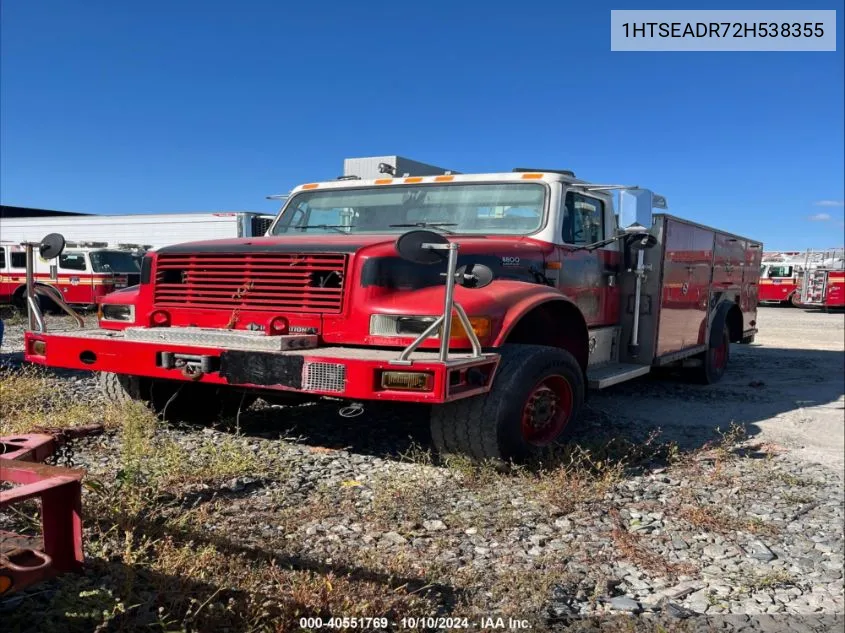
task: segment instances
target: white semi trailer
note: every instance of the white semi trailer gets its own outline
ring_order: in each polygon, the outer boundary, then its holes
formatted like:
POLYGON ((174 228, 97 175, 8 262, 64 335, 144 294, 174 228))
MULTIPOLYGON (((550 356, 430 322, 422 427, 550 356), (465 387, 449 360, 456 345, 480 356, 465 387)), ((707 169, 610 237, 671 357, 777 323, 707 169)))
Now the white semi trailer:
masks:
POLYGON ((254 212, 200 212, 193 213, 136 214, 130 215, 97 215, 30 217, 0 217, 0 238, 4 243, 39 242, 47 233, 59 233, 72 242, 94 242, 117 248, 149 250, 189 241, 263 236, 275 216, 254 212))

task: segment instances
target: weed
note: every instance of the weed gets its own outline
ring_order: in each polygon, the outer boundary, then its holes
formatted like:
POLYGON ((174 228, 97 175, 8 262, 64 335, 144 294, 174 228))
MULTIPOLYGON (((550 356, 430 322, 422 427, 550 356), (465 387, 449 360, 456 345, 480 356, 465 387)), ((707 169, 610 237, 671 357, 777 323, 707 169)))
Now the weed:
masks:
POLYGON ((782 569, 778 569, 764 574, 755 576, 747 575, 739 579, 740 591, 750 593, 766 590, 785 588, 796 586, 798 582, 790 573, 782 569))
POLYGON ((745 532, 757 535, 777 535, 777 527, 763 521, 757 517, 752 517, 744 519, 728 515, 718 507, 706 506, 696 503, 681 506, 676 513, 679 518, 696 527, 718 533, 723 534, 734 532, 745 532))
POLYGON ((632 533, 617 525, 611 532, 611 537, 618 552, 626 559, 633 564, 654 576, 665 577, 673 579, 681 575, 694 575, 698 570, 690 563, 672 563, 659 554, 649 549, 643 542, 639 535, 632 533))

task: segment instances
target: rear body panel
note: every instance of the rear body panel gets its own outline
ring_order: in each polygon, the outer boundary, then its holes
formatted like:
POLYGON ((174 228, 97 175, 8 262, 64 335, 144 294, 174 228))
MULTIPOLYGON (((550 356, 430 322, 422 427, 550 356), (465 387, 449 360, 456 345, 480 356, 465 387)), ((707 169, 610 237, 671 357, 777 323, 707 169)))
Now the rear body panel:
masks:
MULTIPOLYGON (((622 362, 659 365, 701 352, 707 346, 712 322, 724 303, 734 304, 741 314, 743 336, 751 336, 756 330, 758 286, 762 245, 757 242, 666 214, 656 214, 653 220, 652 232, 658 239, 657 245, 643 254, 647 271, 641 293, 639 339, 640 344, 639 355, 635 357, 623 352, 620 358, 622 362)), ((633 320, 633 280, 626 277, 621 285, 622 296, 628 297, 621 307, 620 320, 624 341, 630 340, 633 320)))
POLYGON ((825 307, 832 308, 840 308, 845 307, 845 271, 828 271, 825 301, 825 307))

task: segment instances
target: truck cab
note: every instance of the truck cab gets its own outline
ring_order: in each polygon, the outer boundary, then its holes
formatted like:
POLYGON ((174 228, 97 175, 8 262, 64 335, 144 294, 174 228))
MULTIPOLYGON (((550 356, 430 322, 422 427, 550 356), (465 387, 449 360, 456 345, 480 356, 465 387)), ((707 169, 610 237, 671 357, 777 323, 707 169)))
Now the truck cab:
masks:
POLYGON ((460 452, 478 459, 523 460, 544 454, 570 433, 588 388, 600 389, 641 376, 658 366, 684 367, 702 382, 716 382, 726 369, 731 342, 750 342, 755 334, 761 243, 666 215, 666 199, 644 188, 588 183, 566 170, 515 169, 511 172, 484 174, 427 173, 344 178, 296 186, 264 237, 197 242, 164 247, 145 255, 138 284, 101 300, 99 328, 90 332, 27 332, 27 358, 37 364, 98 370, 107 396, 155 401, 185 392, 195 412, 208 404, 218 413, 233 394, 327 396, 364 404, 372 401, 415 403, 429 407, 433 444, 442 453, 460 452))

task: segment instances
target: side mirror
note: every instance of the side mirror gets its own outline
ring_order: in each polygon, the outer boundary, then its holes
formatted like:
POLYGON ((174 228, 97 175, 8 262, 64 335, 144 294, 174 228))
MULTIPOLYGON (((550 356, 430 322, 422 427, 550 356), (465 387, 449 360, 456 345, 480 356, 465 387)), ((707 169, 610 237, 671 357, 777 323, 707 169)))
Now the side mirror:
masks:
POLYGON ((428 244, 437 244, 444 245, 450 242, 442 235, 433 231, 423 230, 413 230, 405 233, 398 238, 395 244, 396 250, 402 258, 413 263, 426 264, 433 264, 443 261, 444 257, 441 251, 425 247, 428 244))
POLYGON ((492 269, 485 265, 476 263, 460 267, 456 272, 456 283, 461 286, 474 289, 482 288, 488 285, 493 281, 494 275, 492 269))
POLYGON ((627 240, 630 248, 635 251, 652 249, 657 244, 657 240, 655 236, 649 233, 641 233, 628 236, 627 240))
POLYGON ((635 223, 623 229, 622 233, 625 237, 625 243, 632 251, 646 250, 651 248, 656 245, 657 241, 656 237, 652 234, 642 225, 635 223))
POLYGON ((55 233, 51 233, 43 238, 39 245, 39 253, 40 257, 46 260, 51 260, 60 256, 65 247, 65 239, 61 234, 55 233))

